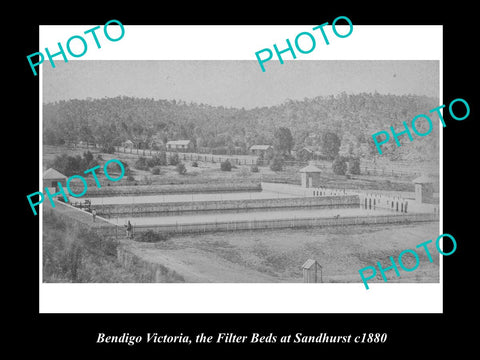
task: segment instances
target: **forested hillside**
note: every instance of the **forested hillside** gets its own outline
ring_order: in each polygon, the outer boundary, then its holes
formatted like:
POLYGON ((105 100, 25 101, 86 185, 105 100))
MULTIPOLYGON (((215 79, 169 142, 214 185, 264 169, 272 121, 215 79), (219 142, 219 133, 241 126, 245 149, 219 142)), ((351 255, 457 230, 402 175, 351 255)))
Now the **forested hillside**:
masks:
MULTIPOLYGON (((402 121, 409 123, 413 117, 438 106, 438 99, 410 95, 400 96, 365 93, 350 95, 343 93, 337 96, 321 97, 299 101, 288 100, 280 105, 250 109, 227 108, 186 102, 126 97, 64 101, 44 104, 43 111, 44 142, 51 145, 75 141, 86 141, 104 146, 117 145, 128 139, 145 148, 164 143, 168 140, 189 139, 199 148, 237 147, 245 152, 252 144, 273 144, 276 129, 283 127, 290 129, 297 149, 306 146, 319 148, 323 133, 335 132, 341 140, 341 151, 367 159, 379 157, 370 135, 393 126, 399 132, 403 130, 402 121)), ((438 136, 439 122, 436 115, 431 115, 434 129, 431 134, 421 138, 414 136, 414 142, 409 142, 406 135, 401 136, 403 146, 398 148, 393 140, 388 145, 383 156, 393 160, 429 160, 438 158, 438 136)), ((420 131, 425 121, 418 121, 420 131)))

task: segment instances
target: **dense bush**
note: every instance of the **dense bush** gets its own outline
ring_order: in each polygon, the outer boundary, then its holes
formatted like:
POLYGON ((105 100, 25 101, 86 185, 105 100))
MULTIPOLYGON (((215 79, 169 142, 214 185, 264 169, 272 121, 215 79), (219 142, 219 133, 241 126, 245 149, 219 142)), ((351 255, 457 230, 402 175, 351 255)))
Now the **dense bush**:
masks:
POLYGON ((220 167, 222 171, 231 171, 232 167, 232 166, 229 160, 228 159, 226 160, 220 164, 220 167))
POLYGON ((115 151, 115 147, 112 145, 106 145, 101 148, 101 152, 106 153, 113 154, 115 151))
POLYGON ((360 159, 356 158, 349 160, 348 167, 349 174, 358 175, 361 173, 360 166, 360 159))
POLYGON ((282 157, 280 156, 274 156, 272 160, 270 162, 270 169, 273 171, 282 171, 283 169, 284 162, 282 157))
POLYGON ((144 157, 142 156, 138 158, 134 164, 134 168, 138 169, 139 170, 143 170, 148 171, 149 169, 149 167, 147 163, 147 159, 144 157))
POLYGON ((178 154, 177 153, 173 153, 175 154, 170 155, 168 159, 168 164, 171 165, 175 166, 179 164, 180 163, 180 159, 178 154))
POLYGON ((161 171, 161 170, 160 166, 155 166, 151 168, 151 173, 154 175, 159 175, 161 171))
POLYGON ((185 165, 183 163, 179 162, 176 167, 176 170, 178 174, 183 175, 187 172, 185 165))
POLYGON ((259 171, 259 169, 257 165, 255 165, 257 164, 253 165, 250 167, 250 171, 254 173, 260 172, 259 171))
POLYGON ((191 165, 193 167, 198 167, 198 162, 197 161, 193 161, 191 165))
POLYGON ((339 175, 345 175, 347 170, 347 163, 344 158, 340 157, 336 157, 332 164, 332 169, 334 174, 339 175))
POLYGON ((164 152, 160 152, 159 154, 155 155, 152 157, 147 159, 147 165, 151 168, 155 166, 163 166, 167 165, 166 153, 164 152))
POLYGON ((90 151, 88 151, 83 153, 83 157, 79 155, 74 156, 70 156, 64 153, 56 156, 51 164, 53 168, 67 176, 83 173, 84 171, 89 169, 99 164, 90 151))

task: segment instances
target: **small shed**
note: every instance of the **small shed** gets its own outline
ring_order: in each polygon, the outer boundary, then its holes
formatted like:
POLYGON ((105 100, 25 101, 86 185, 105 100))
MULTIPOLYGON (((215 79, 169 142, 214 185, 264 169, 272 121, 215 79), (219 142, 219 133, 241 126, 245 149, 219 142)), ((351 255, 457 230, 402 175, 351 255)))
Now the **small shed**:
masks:
POLYGON ((318 277, 318 269, 320 269, 320 282, 322 282, 321 275, 321 267, 319 263, 315 260, 311 259, 309 259, 302 265, 303 275, 303 282, 306 283, 317 283, 318 277))
POLYGON ((172 151, 181 151, 192 150, 193 148, 193 143, 189 140, 175 140, 171 141, 167 141, 166 146, 167 150, 172 151))
POLYGON ((295 154, 298 159, 307 160, 312 160, 314 155, 314 151, 306 147, 300 148, 302 149, 297 150, 295 154))
POLYGON ((269 155, 273 153, 273 147, 270 145, 254 145, 249 148, 250 152, 254 155, 261 156, 265 158, 269 155))
POLYGON ((44 172, 43 177, 43 186, 46 187, 51 188, 55 188, 55 192, 59 191, 58 190, 58 183, 61 183, 62 186, 66 186, 67 176, 64 175, 60 173, 60 172, 53 168, 49 168, 48 170, 44 172))
POLYGON ((313 164, 309 164, 309 165, 299 170, 299 171, 301 175, 301 186, 305 188, 315 188, 320 187, 320 176, 321 170, 313 164))
POLYGON ((434 187, 433 185, 435 181, 430 177, 426 175, 423 175, 413 180, 415 187, 415 201, 418 203, 433 203, 433 199, 434 187))

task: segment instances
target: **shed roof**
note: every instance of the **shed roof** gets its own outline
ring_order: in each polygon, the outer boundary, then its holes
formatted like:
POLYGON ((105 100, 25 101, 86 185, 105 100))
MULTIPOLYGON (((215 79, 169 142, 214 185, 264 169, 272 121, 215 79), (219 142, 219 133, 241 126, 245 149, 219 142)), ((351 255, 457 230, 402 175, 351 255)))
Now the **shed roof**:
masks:
POLYGON ((254 145, 250 147, 250 150, 268 150, 270 147, 271 149, 271 145, 254 145))
POLYGON ((43 179, 67 179, 67 177, 56 170, 52 168, 49 168, 43 175, 43 179))
POLYGON ((310 153, 314 153, 314 151, 306 147, 304 147, 296 151, 305 151, 310 153))
POLYGON ((303 269, 309 269, 317 263, 316 260, 310 259, 308 259, 302 266, 303 269))
POLYGON ((299 170, 299 172, 310 173, 319 173, 322 171, 319 168, 311 164, 309 164, 309 165, 299 170))
POLYGON ((416 184, 434 183, 435 181, 430 177, 426 175, 423 175, 413 180, 412 182, 416 184))
POLYGON ((173 141, 169 141, 168 140, 167 145, 187 145, 192 141, 188 140, 175 140, 173 141))

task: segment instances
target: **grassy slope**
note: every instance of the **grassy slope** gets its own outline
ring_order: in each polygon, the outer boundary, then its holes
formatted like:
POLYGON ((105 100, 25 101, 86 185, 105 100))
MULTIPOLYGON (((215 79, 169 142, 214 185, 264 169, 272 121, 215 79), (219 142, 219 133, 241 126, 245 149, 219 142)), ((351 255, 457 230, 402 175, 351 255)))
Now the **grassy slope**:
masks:
POLYGON ((91 232, 81 231, 62 220, 50 210, 45 210, 44 214, 43 231, 43 282, 59 282, 63 283, 70 282, 98 283, 119 282, 139 282, 138 277, 124 269, 117 263, 115 255, 115 244, 105 239, 100 238, 91 232))

